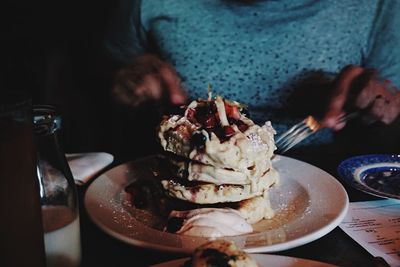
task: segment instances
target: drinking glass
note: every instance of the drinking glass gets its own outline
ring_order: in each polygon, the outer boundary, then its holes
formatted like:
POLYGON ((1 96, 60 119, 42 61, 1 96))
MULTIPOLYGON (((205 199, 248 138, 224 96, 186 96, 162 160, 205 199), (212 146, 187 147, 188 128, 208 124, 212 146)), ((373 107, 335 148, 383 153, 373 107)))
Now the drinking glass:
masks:
POLYGON ((47 267, 55 266, 59 267, 68 266, 79 266, 81 259, 81 250, 79 216, 78 203, 76 188, 73 177, 64 153, 59 143, 58 137, 58 133, 61 127, 61 118, 53 106, 34 106, 33 112, 34 120, 35 141, 37 153, 37 173, 40 184, 40 197, 41 201, 44 235, 46 258, 47 267))

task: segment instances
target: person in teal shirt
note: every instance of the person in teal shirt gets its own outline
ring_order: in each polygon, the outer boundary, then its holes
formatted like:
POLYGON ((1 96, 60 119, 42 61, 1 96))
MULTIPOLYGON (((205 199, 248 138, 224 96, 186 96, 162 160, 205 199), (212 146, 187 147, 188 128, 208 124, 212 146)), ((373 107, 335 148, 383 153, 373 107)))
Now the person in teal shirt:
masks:
MULTIPOLYGON (((336 130, 342 129, 345 124, 338 121, 342 115, 355 109, 368 109, 370 118, 389 124, 396 120, 400 111, 400 95, 397 89, 400 85, 400 2, 395 0, 261 0, 255 1, 211 0, 148 0, 144 1, 120 0, 116 13, 109 26, 105 40, 105 46, 110 56, 122 65, 112 91, 118 100, 128 106, 135 107, 165 98, 173 104, 182 104, 191 99, 206 98, 208 84, 212 85, 214 91, 229 99, 236 100, 247 105, 251 115, 256 122, 271 121, 278 134, 310 114, 320 119, 324 126, 336 130)), ((333 142, 333 131, 327 129, 309 139, 307 143, 324 144, 333 142)))

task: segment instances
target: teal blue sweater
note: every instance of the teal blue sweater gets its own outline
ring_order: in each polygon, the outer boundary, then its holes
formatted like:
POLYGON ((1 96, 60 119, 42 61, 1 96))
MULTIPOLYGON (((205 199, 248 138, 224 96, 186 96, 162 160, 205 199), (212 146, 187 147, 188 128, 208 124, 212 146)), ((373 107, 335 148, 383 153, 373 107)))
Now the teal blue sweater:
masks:
MULTIPOLYGON (((184 87, 188 91, 190 98, 206 97, 207 84, 212 84, 214 90, 225 97, 247 104, 254 119, 259 122, 270 120, 278 131, 283 131, 290 125, 310 113, 319 115, 323 113, 332 78, 346 65, 354 64, 378 69, 383 77, 392 81, 396 86, 400 88, 400 0, 259 0, 249 4, 231 0, 145 0, 141 3, 133 0, 120 0, 120 5, 108 31, 106 46, 111 55, 118 60, 126 62, 134 56, 149 50, 155 51, 164 59, 172 63, 182 78, 184 87)), ((331 138, 329 132, 325 132, 314 138, 322 142, 329 142, 331 138)))

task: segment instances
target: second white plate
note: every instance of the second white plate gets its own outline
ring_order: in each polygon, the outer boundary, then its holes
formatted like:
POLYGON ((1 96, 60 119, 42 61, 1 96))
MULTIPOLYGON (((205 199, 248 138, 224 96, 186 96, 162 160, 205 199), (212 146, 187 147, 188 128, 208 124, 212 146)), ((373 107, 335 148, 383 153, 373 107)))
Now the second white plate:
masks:
MULTIPOLYGON (((238 247, 250 253, 269 252, 281 251, 302 245, 320 238, 335 228, 343 220, 348 208, 348 196, 341 184, 333 177, 321 169, 301 161, 282 156, 276 156, 273 161, 273 165, 281 175, 281 183, 270 190, 271 204, 277 215, 271 220, 264 220, 254 225, 255 232, 246 235, 224 238, 234 241, 238 247)), ((127 243, 137 246, 165 251, 191 253, 194 249, 208 240, 207 238, 184 236, 160 231, 155 222, 160 221, 150 211, 137 209, 131 206, 124 188, 137 179, 153 179, 157 158, 150 157, 117 166, 99 177, 89 186, 85 196, 85 206, 90 217, 99 227, 112 236, 127 243)))
MULTIPOLYGON (((337 265, 333 265, 316 261, 298 258, 283 256, 276 255, 260 254, 252 254, 251 257, 257 262, 258 266, 263 267, 268 267, 272 266, 277 267, 334 267, 337 265)), ((151 267, 180 267, 184 266, 184 263, 190 258, 182 258, 184 259, 179 259, 166 262, 154 265, 151 267)))

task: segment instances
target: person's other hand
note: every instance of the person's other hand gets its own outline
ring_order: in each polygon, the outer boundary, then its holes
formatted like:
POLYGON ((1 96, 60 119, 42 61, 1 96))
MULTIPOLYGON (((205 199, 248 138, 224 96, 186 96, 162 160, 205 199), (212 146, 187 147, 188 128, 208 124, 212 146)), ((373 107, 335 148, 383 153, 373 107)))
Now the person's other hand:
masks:
POLYGON ((151 102, 167 101, 167 104, 176 105, 183 105, 186 101, 186 94, 181 85, 181 80, 172 66, 167 63, 162 61, 155 56, 151 55, 144 55, 135 59, 133 63, 118 71, 115 78, 115 82, 112 89, 112 93, 116 99, 118 101, 124 105, 133 108, 139 107, 151 102))
POLYGON ((350 65, 344 68, 339 74, 334 82, 333 94, 326 113, 322 121, 323 126, 336 130, 342 129, 346 124, 340 120, 345 114, 345 108, 365 110, 368 114, 369 122, 376 121, 380 121, 386 124, 392 123, 400 114, 400 92, 388 81, 382 81, 378 78, 378 74, 376 70, 350 65))

